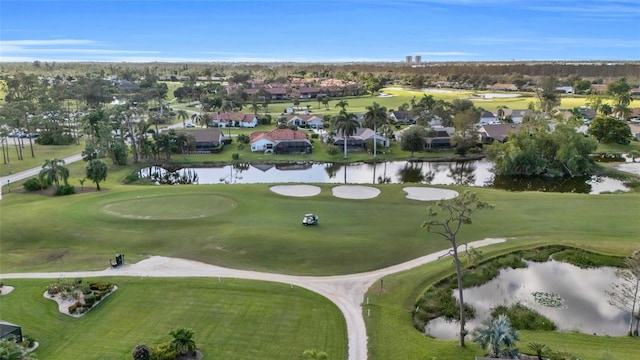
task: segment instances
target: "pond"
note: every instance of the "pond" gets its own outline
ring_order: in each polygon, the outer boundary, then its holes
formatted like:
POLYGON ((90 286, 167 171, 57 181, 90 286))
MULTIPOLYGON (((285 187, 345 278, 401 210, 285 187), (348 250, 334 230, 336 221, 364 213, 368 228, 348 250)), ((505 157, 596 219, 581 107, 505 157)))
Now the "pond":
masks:
MULTIPOLYGON (((562 178, 558 179, 495 177, 492 171, 493 164, 485 159, 476 161, 424 162, 396 161, 372 163, 353 163, 349 164, 305 162, 280 164, 250 164, 246 163, 216 167, 181 169, 181 173, 188 171, 196 173, 199 184, 242 183, 336 183, 350 184, 415 183, 437 185, 487 186, 514 191, 542 191, 588 193, 598 194, 607 191, 628 191, 621 181, 607 177, 595 178, 562 178)), ((155 173, 164 173, 163 169, 156 167, 140 170, 139 177, 148 178, 155 173)))
MULTIPOLYGON (((464 290, 465 301, 476 309, 476 318, 467 322, 467 330, 471 331, 481 325, 482 321, 490 316, 491 309, 499 305, 510 305, 518 302, 540 313, 555 323, 559 331, 577 331, 583 333, 601 335, 622 336, 627 334, 629 319, 628 315, 608 303, 608 298, 605 293, 616 279, 615 268, 605 267, 594 269, 582 269, 570 264, 554 261, 550 261, 543 263, 527 262, 529 268, 513 269, 502 269, 498 277, 481 286, 464 290)), ((454 339, 458 337, 459 324, 454 322, 446 322, 442 317, 428 322, 425 332, 437 338, 454 339)), ((457 288, 453 293, 457 298, 457 288)))

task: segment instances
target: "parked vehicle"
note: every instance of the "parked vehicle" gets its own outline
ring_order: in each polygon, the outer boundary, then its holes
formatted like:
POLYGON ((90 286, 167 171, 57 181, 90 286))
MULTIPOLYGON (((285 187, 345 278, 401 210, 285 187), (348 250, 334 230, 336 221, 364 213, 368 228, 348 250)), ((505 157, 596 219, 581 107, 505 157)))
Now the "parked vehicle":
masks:
POLYGON ((318 216, 314 214, 305 214, 303 218, 302 223, 304 226, 313 225, 317 225, 318 223, 318 216))

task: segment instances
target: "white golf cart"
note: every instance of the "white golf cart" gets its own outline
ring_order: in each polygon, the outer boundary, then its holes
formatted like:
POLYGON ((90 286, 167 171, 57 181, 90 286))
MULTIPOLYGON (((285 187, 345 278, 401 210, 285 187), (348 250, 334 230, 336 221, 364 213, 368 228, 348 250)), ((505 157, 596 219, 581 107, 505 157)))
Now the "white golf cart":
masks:
POLYGON ((304 226, 311 225, 317 225, 318 223, 318 216, 314 214, 305 214, 303 218, 302 223, 304 226))

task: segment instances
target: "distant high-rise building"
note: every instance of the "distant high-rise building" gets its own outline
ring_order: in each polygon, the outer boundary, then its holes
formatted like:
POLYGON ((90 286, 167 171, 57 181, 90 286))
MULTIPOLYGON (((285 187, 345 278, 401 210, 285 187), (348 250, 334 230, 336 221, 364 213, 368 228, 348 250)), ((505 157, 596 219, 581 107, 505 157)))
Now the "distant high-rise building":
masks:
POLYGON ((409 56, 406 56, 406 62, 408 63, 412 63, 412 59, 413 59, 411 55, 407 55, 409 56))
POLYGON ((415 58, 415 62, 417 63, 421 63, 421 55, 416 55, 415 58))

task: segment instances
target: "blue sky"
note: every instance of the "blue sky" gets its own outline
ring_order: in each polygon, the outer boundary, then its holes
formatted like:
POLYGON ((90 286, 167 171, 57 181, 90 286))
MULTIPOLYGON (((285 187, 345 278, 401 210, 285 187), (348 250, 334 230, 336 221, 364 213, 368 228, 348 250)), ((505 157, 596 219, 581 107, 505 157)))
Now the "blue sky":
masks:
POLYGON ((406 55, 421 55, 424 61, 597 60, 640 60, 640 0, 312 0, 205 0, 195 1, 133 0, 67 1, 1 0, 0 5, 0 61, 102 61, 237 62, 289 62, 403 61, 406 55))

